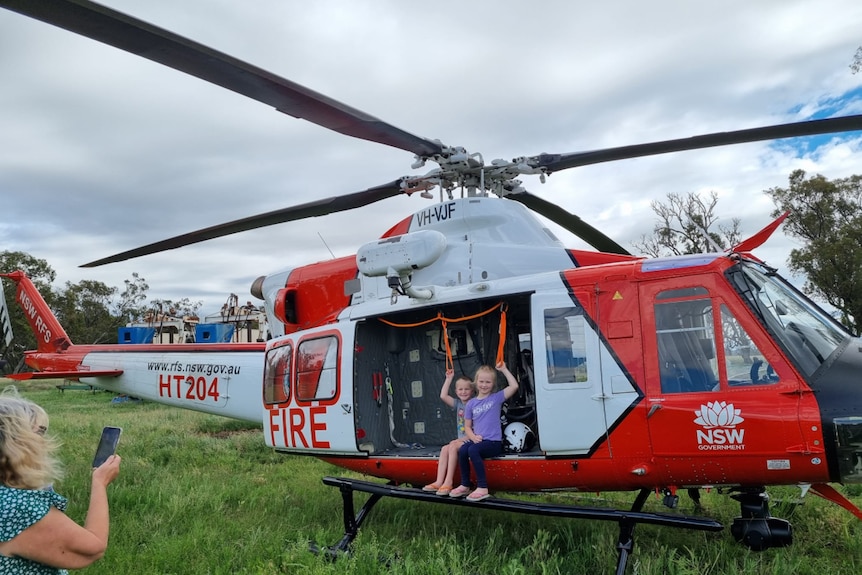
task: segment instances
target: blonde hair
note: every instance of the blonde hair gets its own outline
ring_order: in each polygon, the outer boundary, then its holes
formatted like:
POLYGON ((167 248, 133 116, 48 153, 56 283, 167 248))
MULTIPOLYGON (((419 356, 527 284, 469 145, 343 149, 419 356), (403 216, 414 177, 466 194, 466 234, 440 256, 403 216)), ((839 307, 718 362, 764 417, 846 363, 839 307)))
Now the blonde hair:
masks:
POLYGON ((475 381, 478 380, 480 372, 485 372, 489 373, 492 377, 494 381, 496 388, 497 378, 497 370, 493 367, 487 364, 481 366, 476 370, 474 378, 474 388, 475 386, 475 381))
POLYGON ((470 385, 471 393, 476 396, 477 392, 477 387, 475 381, 470 379, 467 375, 462 375, 455 380, 455 386, 457 390, 457 384, 462 381, 466 382, 470 385))
POLYGON ((44 436, 48 425, 48 416, 44 409, 35 403, 20 396, 14 386, 9 386, 0 393, 0 483, 8 487, 24 489, 42 489, 62 477, 61 467, 54 454, 59 445, 53 438, 44 436))

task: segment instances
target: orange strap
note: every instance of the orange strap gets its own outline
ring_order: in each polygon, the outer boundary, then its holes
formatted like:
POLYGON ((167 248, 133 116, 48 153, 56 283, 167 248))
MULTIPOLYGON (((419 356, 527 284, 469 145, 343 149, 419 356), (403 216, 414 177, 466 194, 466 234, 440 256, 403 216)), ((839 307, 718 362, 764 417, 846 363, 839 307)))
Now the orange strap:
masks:
POLYGON ((445 319, 441 319, 441 323, 442 327, 445 351, 446 355, 446 371, 453 370, 454 372, 454 361, 452 356, 447 326, 447 322, 445 319))
POLYGON ((394 327, 415 327, 431 323, 438 320, 452 322, 460 322, 467 321, 486 315, 503 306, 502 302, 497 304, 493 307, 485 311, 475 314, 458 318, 447 318, 440 312, 434 317, 423 321, 412 323, 401 324, 381 318, 377 318, 381 322, 394 327))
POLYGON ((495 365, 503 361, 504 357, 504 350, 506 335, 506 313, 507 307, 502 301, 488 310, 469 316, 458 318, 447 318, 439 311, 435 317, 426 320, 414 323, 400 324, 381 318, 377 318, 381 322, 391 326, 400 328, 409 327, 416 327, 437 321, 441 321, 444 337, 444 343, 446 355, 446 369, 454 369, 454 362, 452 356, 447 327, 448 322, 462 322, 471 320, 491 313, 499 308, 501 314, 499 328, 499 340, 495 365))
POLYGON ((499 339, 495 366, 500 363, 504 360, 504 348, 506 337, 506 306, 500 303, 501 313, 499 328, 499 339))

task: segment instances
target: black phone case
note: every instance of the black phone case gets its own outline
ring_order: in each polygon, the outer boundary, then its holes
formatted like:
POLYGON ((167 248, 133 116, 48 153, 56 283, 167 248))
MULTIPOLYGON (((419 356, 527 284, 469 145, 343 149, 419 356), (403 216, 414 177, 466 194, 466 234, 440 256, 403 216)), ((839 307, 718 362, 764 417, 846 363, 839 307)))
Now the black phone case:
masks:
POLYGON ((122 429, 117 427, 104 427, 93 462, 93 467, 99 467, 111 455, 115 453, 119 440, 122 429))

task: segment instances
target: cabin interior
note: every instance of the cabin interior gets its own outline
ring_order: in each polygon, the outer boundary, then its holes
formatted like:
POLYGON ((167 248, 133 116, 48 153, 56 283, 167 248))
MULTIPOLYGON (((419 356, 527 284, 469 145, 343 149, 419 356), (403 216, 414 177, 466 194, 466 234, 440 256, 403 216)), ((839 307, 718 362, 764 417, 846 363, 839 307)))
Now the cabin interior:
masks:
MULTIPOLYGON (((501 426, 518 421, 530 426, 535 438, 538 432, 535 419, 535 397, 532 372, 529 293, 490 300, 478 300, 396 314, 382 318, 367 319, 358 325, 355 350, 354 397, 359 449, 372 454, 407 457, 437 455, 441 447, 456 437, 456 412, 439 399, 447 364, 446 332, 456 380, 462 374, 474 379, 476 370, 483 365, 495 366, 500 340, 501 322, 504 327, 502 353, 507 366, 519 381, 519 390, 504 406, 501 426)), ((505 386, 505 379, 498 373, 498 390, 505 386)), ((530 449, 538 449, 538 441, 531 441, 530 449)), ((454 397, 454 385, 449 394, 454 397)))

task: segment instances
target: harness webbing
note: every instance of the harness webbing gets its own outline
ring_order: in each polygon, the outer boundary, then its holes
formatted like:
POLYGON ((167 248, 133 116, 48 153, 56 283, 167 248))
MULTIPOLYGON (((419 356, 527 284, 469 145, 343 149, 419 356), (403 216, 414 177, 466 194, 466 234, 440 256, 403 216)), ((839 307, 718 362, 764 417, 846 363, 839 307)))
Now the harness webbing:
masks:
POLYGON ((502 362, 504 358, 504 350, 506 335, 506 313, 507 307, 502 301, 487 310, 468 316, 457 318, 447 318, 439 311, 435 317, 418 322, 410 323, 397 323, 381 318, 377 318, 382 322, 393 327, 401 328, 416 327, 432 323, 440 320, 444 337, 444 345, 446 357, 446 369, 454 369, 454 362, 452 356, 448 333, 448 323, 457 323, 472 320, 489 314, 500 308, 499 339, 495 365, 502 362))

